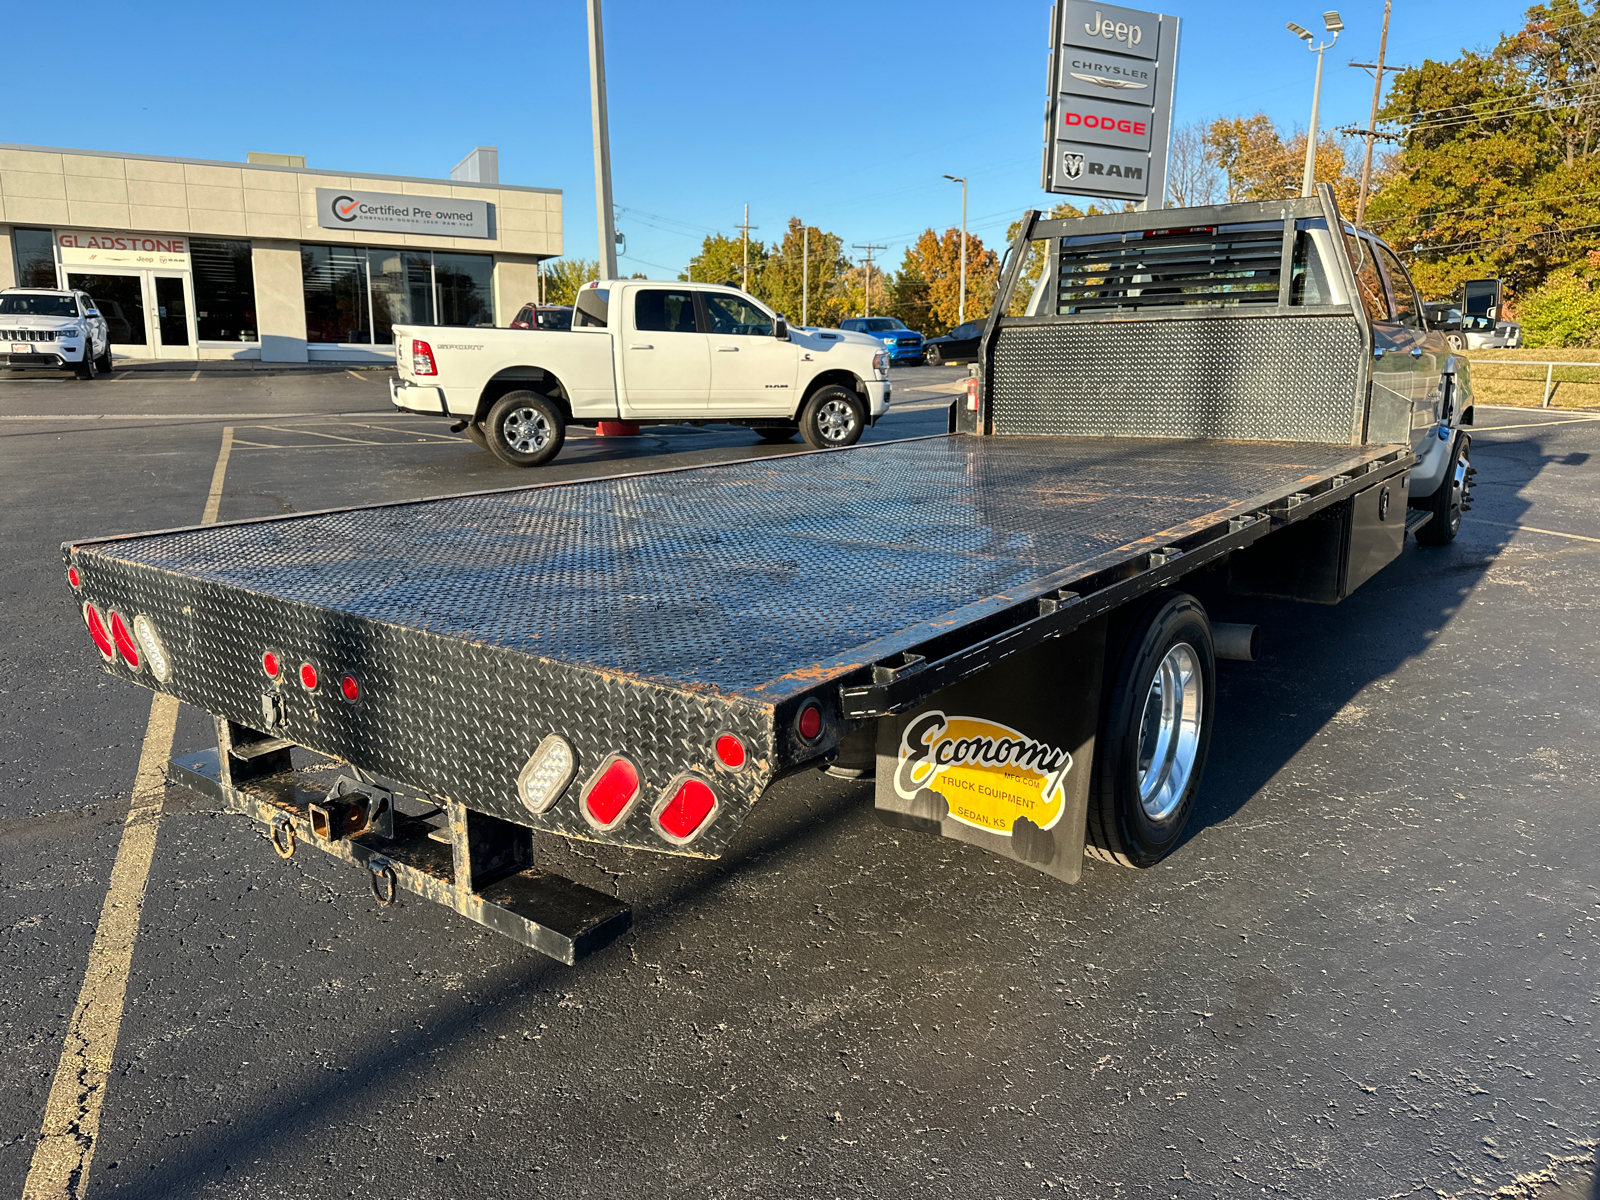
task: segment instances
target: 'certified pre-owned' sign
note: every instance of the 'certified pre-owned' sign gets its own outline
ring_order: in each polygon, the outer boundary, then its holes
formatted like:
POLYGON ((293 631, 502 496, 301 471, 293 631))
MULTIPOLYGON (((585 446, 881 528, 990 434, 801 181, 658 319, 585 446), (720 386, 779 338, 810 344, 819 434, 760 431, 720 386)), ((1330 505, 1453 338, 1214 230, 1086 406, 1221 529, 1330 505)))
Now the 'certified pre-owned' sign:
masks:
POLYGON ((338 189, 316 188, 318 226, 333 229, 341 228, 481 238, 490 238, 490 205, 484 201, 338 189))

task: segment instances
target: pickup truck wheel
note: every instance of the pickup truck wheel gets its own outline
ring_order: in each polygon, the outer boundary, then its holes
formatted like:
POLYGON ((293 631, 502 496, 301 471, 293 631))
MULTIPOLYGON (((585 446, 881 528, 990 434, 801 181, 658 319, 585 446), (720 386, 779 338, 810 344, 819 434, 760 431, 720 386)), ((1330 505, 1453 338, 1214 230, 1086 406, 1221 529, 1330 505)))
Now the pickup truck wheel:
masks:
POLYGON ((798 431, 798 427, 788 427, 786 428, 759 428, 755 431, 764 442, 773 443, 786 443, 792 441, 798 431))
POLYGON ((1150 867, 1176 847, 1190 816, 1209 745, 1215 704, 1215 656, 1209 620, 1199 601, 1187 594, 1167 592, 1159 593, 1124 626, 1125 636, 1108 644, 1109 691, 1096 750, 1087 825, 1086 852, 1099 859, 1129 867, 1150 867), (1113 644, 1122 647, 1115 660, 1110 655, 1113 644))
POLYGON ((1465 337, 1459 333, 1447 333, 1446 338, 1447 344, 1453 349, 1459 351, 1464 351, 1467 347, 1465 337))
POLYGON ((489 451, 509 466, 530 467, 541 465, 555 458, 564 443, 565 425, 560 409, 549 398, 534 392, 523 390, 503 395, 491 408, 483 426, 489 451))
POLYGON ((800 431, 807 444, 817 449, 851 446, 859 439, 865 427, 865 408, 855 392, 841 385, 833 385, 819 389, 807 402, 802 412, 799 424, 800 431))
POLYGON ((1441 546, 1451 543, 1459 532, 1468 495, 1470 474, 1470 438, 1459 432, 1443 479, 1433 495, 1413 506, 1432 513, 1432 519, 1418 529, 1415 536, 1420 545, 1441 546))

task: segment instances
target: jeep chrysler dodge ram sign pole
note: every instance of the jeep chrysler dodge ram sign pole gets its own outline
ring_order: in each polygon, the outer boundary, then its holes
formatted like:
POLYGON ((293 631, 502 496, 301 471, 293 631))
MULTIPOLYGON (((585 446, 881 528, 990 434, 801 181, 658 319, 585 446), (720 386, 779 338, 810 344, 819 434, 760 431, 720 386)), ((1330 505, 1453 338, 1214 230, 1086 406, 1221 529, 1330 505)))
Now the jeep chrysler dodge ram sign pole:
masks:
POLYGON ((1179 28, 1176 17, 1077 0, 1063 0, 1052 8, 1052 48, 1046 121, 1043 184, 1047 191, 1146 202, 1143 207, 1163 207, 1179 28))

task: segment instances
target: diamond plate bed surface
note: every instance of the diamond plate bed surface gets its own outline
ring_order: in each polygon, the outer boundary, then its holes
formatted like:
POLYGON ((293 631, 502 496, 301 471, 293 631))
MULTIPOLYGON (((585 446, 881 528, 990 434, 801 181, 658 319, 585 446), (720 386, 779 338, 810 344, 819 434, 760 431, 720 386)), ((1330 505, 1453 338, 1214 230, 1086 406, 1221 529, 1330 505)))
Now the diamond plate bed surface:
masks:
POLYGON ((852 650, 1000 594, 1025 598, 1031 583, 1085 566, 1120 548, 1241 505, 1258 506, 1386 452, 1387 448, 1288 443, 950 436, 640 475, 81 543, 80 551, 317 609, 642 678, 746 695, 810 665, 843 661, 852 650))

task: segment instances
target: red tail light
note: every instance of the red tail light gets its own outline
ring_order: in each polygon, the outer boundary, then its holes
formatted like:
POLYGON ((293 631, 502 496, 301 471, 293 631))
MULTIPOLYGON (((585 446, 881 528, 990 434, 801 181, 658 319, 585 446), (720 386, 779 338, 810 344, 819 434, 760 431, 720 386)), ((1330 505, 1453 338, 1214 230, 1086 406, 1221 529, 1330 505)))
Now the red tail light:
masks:
POLYGON ((305 662, 299 669, 299 677, 303 687, 309 691, 315 691, 318 686, 318 675, 314 665, 305 662))
POLYGON ((690 777, 683 780, 671 798, 656 814, 655 819, 660 831, 671 841, 684 842, 692 838, 707 822, 717 807, 716 796, 710 787, 701 780, 690 777))
POLYGON ((978 412, 979 381, 975 378, 970 378, 967 383, 967 411, 978 412))
POLYGON ((822 716, 820 707, 815 701, 811 701, 802 709, 797 720, 797 729, 801 737, 809 742, 817 739, 822 731, 822 716))
POLYGON ((115 646, 130 667, 138 670, 140 666, 140 656, 136 643, 119 613, 113 612, 110 617, 111 633, 115 646))
POLYGON ((620 822, 639 793, 640 783, 637 769, 625 758, 615 756, 602 769, 584 790, 582 797, 583 810, 589 821, 601 830, 608 830, 620 822))
POLYGON ((424 341, 412 339, 412 366, 413 374, 419 376, 433 376, 438 374, 430 345, 424 341))
POLYGON ((92 604, 86 602, 83 608, 84 618, 91 637, 104 658, 109 662, 114 658, 115 650, 110 636, 99 612, 92 604))
POLYGON ((76 567, 70 567, 68 573, 69 583, 75 590, 81 586, 81 577, 76 567))
POLYGON ((359 701, 361 692, 358 681, 352 676, 346 675, 341 682, 341 692, 346 700, 353 703, 359 701))
POLYGON ((280 668, 279 660, 276 654, 270 651, 262 653, 261 661, 264 672, 270 677, 277 678, 280 668))
POLYGON ((746 749, 738 737, 725 733, 716 740, 715 751, 719 761, 728 769, 735 770, 742 768, 747 760, 746 749))

